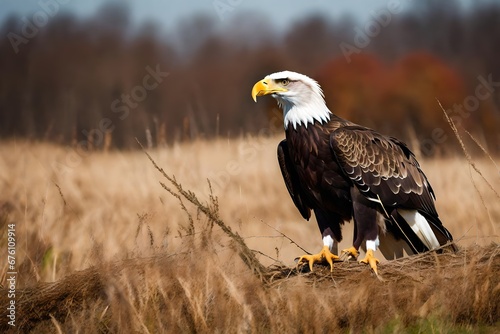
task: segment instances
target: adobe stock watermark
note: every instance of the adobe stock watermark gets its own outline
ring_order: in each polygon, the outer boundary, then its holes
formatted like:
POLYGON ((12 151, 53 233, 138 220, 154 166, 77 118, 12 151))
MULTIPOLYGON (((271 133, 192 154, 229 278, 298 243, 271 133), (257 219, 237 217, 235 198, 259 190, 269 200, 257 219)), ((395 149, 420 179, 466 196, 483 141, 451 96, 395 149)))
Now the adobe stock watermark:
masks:
POLYGON ((7 37, 15 53, 19 53, 19 47, 24 44, 25 45, 38 34, 40 29, 44 27, 48 23, 49 19, 54 17, 60 10, 60 6, 68 4, 71 0, 41 0, 37 2, 41 10, 36 11, 30 19, 24 16, 21 18, 22 26, 21 24, 20 35, 13 32, 8 32, 7 37))
POLYGON ((339 45, 341 51, 348 63, 351 63, 351 56, 354 54, 358 54, 371 43, 372 39, 376 37, 381 33, 382 29, 387 27, 392 21, 394 15, 401 13, 402 9, 403 9, 402 2, 408 2, 412 0, 390 0, 385 8, 370 12, 371 18, 361 27, 357 25, 354 29, 354 33, 353 44, 347 43, 343 41, 339 45))
POLYGON ((7 267, 6 279, 7 283, 6 292, 8 300, 8 303, 6 307, 7 313, 7 319, 5 319, 10 326, 15 327, 16 325, 16 296, 17 278, 16 255, 16 248, 17 244, 16 235, 16 225, 13 223, 9 223, 7 226, 7 257, 6 255, 7 262, 6 269, 7 267))
MULTIPOLYGON (((120 97, 112 101, 110 108, 113 114, 117 114, 118 120, 123 121, 130 115, 131 110, 136 109, 140 103, 147 99, 148 93, 156 89, 163 82, 165 78, 169 76, 169 72, 162 72, 158 63, 154 69, 148 65, 145 68, 146 73, 143 78, 141 84, 134 86, 129 93, 122 93, 120 97)), ((102 118, 98 123, 96 128, 89 129, 84 129, 80 132, 84 135, 85 139, 77 143, 76 147, 72 148, 65 156, 64 162, 58 161, 54 162, 52 167, 57 173, 62 175, 70 169, 77 167, 81 163, 83 158, 89 153, 89 144, 99 147, 104 143, 106 133, 112 133, 116 127, 116 125, 111 118, 102 118)))
MULTIPOLYGON (((464 98, 464 100, 459 104, 455 103, 452 108, 446 110, 446 112, 449 117, 457 127, 461 125, 464 119, 469 118, 471 114, 479 109, 481 102, 482 102, 492 97, 495 90, 500 87, 500 81, 494 81, 491 72, 485 79, 482 75, 477 77, 478 83, 474 91, 474 95, 470 95, 464 98)), ((435 153, 436 145, 442 144, 449 139, 447 135, 446 136, 445 130, 439 127, 435 127, 431 132, 430 136, 423 139, 420 143, 421 152, 426 155, 431 155, 435 153)))
MULTIPOLYGON (((267 145, 266 140, 271 135, 283 130, 283 124, 282 117, 275 113, 271 119, 268 127, 261 128, 256 135, 238 145, 238 157, 227 161, 224 168, 217 171, 209 171, 207 178, 209 179, 214 191, 223 191, 230 184, 231 180, 243 171, 243 167, 254 160, 257 156, 267 145)), ((208 192, 204 195, 209 195, 208 192)))
POLYGON ((230 13, 234 11, 236 7, 240 6, 243 2, 245 0, 213 0, 212 5, 218 16, 221 21, 224 21, 225 17, 230 13))

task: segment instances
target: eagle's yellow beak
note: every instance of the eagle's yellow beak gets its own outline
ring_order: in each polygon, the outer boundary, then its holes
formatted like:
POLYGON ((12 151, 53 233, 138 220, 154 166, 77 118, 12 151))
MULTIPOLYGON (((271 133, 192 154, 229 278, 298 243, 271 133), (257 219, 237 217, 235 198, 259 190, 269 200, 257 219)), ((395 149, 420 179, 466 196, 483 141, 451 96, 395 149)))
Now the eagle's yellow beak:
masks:
POLYGON ((255 102, 257 101, 257 96, 260 96, 267 95, 279 92, 284 92, 288 91, 288 90, 280 86, 274 82, 274 80, 266 78, 258 82, 253 86, 252 93, 252 97, 255 102))

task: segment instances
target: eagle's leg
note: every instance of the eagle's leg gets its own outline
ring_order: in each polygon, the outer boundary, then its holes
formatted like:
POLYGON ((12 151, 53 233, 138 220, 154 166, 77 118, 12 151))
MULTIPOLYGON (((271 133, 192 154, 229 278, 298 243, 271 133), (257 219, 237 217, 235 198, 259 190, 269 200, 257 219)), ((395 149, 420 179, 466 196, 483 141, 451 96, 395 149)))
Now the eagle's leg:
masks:
POLYGON ((377 236, 376 240, 367 240, 366 243, 367 251, 364 259, 360 260, 360 264, 361 263, 369 264, 372 269, 378 277, 377 263, 378 265, 379 261, 374 255, 374 252, 379 244, 379 240, 377 236))
POLYGON ((305 262, 308 262, 310 271, 313 271, 313 263, 324 263, 326 259, 326 261, 330 266, 330 271, 333 272, 333 261, 339 259, 339 257, 331 252, 333 251, 337 252, 337 244, 334 242, 333 235, 330 228, 328 228, 323 231, 323 241, 324 245, 322 249, 319 253, 310 255, 304 255, 300 257, 298 261, 298 265, 305 262))
POLYGON ((373 255, 379 245, 378 228, 378 212, 374 203, 361 194, 357 188, 353 187, 351 191, 351 197, 353 201, 353 213, 355 226, 354 227, 354 238, 353 247, 347 250, 353 249, 357 251, 365 239, 366 241, 366 247, 367 251, 364 259, 360 260, 360 263, 369 264, 378 277, 377 265, 380 261, 373 255))

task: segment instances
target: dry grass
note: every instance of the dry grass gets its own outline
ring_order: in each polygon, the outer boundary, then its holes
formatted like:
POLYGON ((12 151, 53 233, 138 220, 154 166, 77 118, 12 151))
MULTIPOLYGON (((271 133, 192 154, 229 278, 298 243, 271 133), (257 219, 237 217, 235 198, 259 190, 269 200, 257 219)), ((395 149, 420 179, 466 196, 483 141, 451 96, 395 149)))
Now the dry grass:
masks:
MULTIPOLYGON (((276 163, 275 148, 279 138, 248 137, 236 140, 190 143, 150 152, 152 158, 166 175, 155 169, 143 152, 91 153, 79 161, 71 150, 46 144, 10 142, 0 144, 0 230, 9 222, 16 222, 18 287, 18 324, 37 332, 119 332, 126 327, 132 332, 247 332, 331 332, 335 330, 408 331, 430 328, 438 332, 457 328, 473 332, 479 324, 484 330, 498 328, 500 297, 500 267, 498 226, 500 205, 489 185, 472 172, 466 160, 461 158, 421 161, 438 197, 437 206, 444 222, 462 248, 459 254, 429 254, 380 264, 383 282, 376 280, 367 268, 354 263, 338 263, 333 274, 321 267, 314 273, 295 273, 293 259, 303 253, 299 246, 311 252, 320 249, 321 241, 315 221, 303 222, 288 196, 276 163)), ((495 165, 486 159, 474 162, 489 183, 498 190, 499 176, 495 165)), ((345 227, 343 247, 351 242, 350 224, 345 227)), ((6 265, 0 268, 1 283, 5 285, 6 265)), ((0 249, 5 250, 5 234, 0 237, 0 249)), ((5 295, 2 291, 0 303, 4 313, 5 295)))

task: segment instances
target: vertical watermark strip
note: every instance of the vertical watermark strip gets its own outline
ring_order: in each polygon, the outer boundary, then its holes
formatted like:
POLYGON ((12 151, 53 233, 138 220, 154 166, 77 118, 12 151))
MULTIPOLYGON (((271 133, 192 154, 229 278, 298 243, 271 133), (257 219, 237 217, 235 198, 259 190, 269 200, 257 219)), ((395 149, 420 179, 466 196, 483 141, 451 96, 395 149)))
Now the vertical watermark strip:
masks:
POLYGON ((16 321, 16 285, 17 281, 16 258, 16 242, 15 223, 10 223, 12 224, 8 224, 7 235, 7 261, 8 265, 7 280, 7 295, 9 302, 7 308, 7 312, 8 324, 13 327, 15 327, 16 321))

